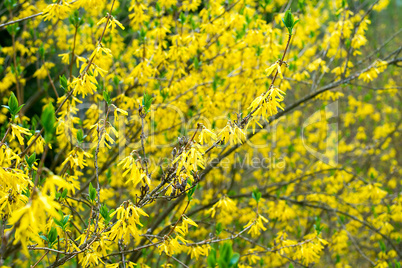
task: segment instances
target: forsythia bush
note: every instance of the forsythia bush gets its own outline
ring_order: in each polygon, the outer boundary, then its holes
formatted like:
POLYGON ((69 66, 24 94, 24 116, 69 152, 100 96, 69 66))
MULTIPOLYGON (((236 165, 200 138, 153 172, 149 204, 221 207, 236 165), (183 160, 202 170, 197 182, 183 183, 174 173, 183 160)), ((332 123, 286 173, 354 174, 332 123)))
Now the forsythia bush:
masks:
POLYGON ((402 251, 401 118, 401 31, 389 16, 399 6, 393 0, 343 1, 229 0, 225 1, 177 0, 40 0, 36 1, 6 0, 0 4, 0 101, 2 105, 0 119, 0 267, 336 267, 401 267, 402 251))

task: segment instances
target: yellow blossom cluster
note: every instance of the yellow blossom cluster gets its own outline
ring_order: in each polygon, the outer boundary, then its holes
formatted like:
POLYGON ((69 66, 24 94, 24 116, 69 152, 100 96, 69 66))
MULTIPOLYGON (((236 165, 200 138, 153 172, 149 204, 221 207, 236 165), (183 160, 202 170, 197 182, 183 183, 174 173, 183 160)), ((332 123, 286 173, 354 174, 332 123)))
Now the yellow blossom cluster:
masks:
POLYGON ((52 0, 6 0, 0 7, 0 267, 198 267, 401 267, 402 209, 401 112, 401 38, 395 0, 345 1, 230 0, 226 1, 178 0, 52 0))

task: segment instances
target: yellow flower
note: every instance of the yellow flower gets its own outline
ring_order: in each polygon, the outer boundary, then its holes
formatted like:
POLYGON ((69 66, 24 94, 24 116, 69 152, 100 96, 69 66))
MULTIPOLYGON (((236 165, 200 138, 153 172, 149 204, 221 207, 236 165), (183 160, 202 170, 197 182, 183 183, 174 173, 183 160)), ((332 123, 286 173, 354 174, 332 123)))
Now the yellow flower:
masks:
POLYGON ((105 264, 102 260, 101 258, 103 257, 99 252, 88 250, 84 256, 82 257, 80 262, 83 267, 99 267, 99 265, 100 263, 105 264))
POLYGON ((209 130, 204 126, 199 136, 199 143, 202 144, 209 141, 209 140, 216 141, 217 137, 216 134, 209 130))
POLYGON ((223 212, 228 213, 230 213, 236 211, 237 209, 235 202, 225 195, 210 209, 205 213, 211 213, 211 217, 214 218, 216 213, 217 208, 220 208, 223 212))
POLYGON ((122 114, 120 115, 128 116, 128 112, 122 109, 118 108, 114 105, 111 105, 115 108, 114 111, 114 123, 117 124, 118 120, 119 116, 118 118, 118 113, 122 114))
POLYGON ((142 169, 142 168, 137 165, 138 161, 135 160, 132 155, 130 155, 121 161, 118 165, 118 166, 123 165, 123 169, 127 170, 123 173, 123 177, 130 173, 129 178, 126 182, 126 184, 130 182, 134 183, 134 187, 136 187, 139 183, 144 182, 150 185, 151 182, 149 178, 142 169))
POLYGON ((250 227, 249 231, 247 232, 253 237, 257 237, 261 234, 261 230, 264 231, 268 229, 264 227, 263 222, 268 223, 268 220, 264 217, 260 215, 259 214, 256 220, 250 220, 248 224, 243 227, 246 228, 250 227))
POLYGON ((241 145, 243 141, 246 140, 246 136, 244 132, 235 124, 233 124, 229 121, 226 126, 222 129, 218 135, 218 137, 222 142, 227 143, 229 142, 230 145, 234 145, 240 143, 241 145))
MULTIPOLYGON (((107 27, 107 28, 111 27, 113 32, 114 28, 115 30, 116 25, 117 25, 123 30, 125 29, 123 25, 117 20, 112 16, 109 20, 107 27)), ((105 23, 106 23, 107 19, 107 17, 103 17, 97 24, 98 25, 105 23)))
POLYGON ((275 69, 276 69, 282 79, 283 79, 283 76, 280 64, 278 63, 280 62, 276 62, 276 63, 272 65, 265 70, 266 75, 269 76, 270 76, 275 69))
POLYGON ((187 151, 185 151, 176 158, 173 162, 173 164, 177 162, 179 162, 176 173, 176 175, 178 175, 182 172, 182 168, 184 167, 186 172, 192 180, 191 173, 191 171, 197 171, 199 166, 202 170, 203 169, 205 168, 204 163, 203 151, 200 146, 201 145, 195 144, 187 151))
POLYGON ((45 62, 38 70, 37 69, 33 75, 33 77, 38 77, 36 78, 42 79, 46 78, 48 76, 48 72, 51 68, 55 66, 55 64, 50 62, 45 62))
POLYGON ((74 80, 70 83, 69 87, 73 88, 73 93, 75 97, 77 94, 81 94, 83 98, 88 94, 89 94, 93 95, 97 90, 97 82, 94 76, 93 76, 86 73, 80 78, 74 78, 74 80))
POLYGON ((159 245, 158 246, 159 251, 160 253, 164 252, 166 255, 171 256, 177 252, 181 251, 183 248, 183 247, 180 243, 186 244, 189 241, 187 241, 182 237, 178 235, 174 238, 168 237, 165 238, 163 243, 159 245))
POLYGON ((192 225, 193 226, 198 227, 198 226, 194 221, 187 217, 188 216, 183 215, 183 221, 181 225, 175 228, 175 230, 179 232, 180 234, 184 236, 185 235, 188 233, 188 225, 192 225))
POLYGON ((200 256, 208 256, 209 251, 211 248, 212 247, 208 244, 205 244, 207 245, 189 247, 187 255, 188 254, 190 254, 190 256, 193 260, 194 257, 197 261, 199 257, 200 256))
POLYGON ((130 242, 130 235, 134 237, 135 239, 139 239, 139 231, 136 225, 143 226, 140 221, 140 216, 144 216, 149 217, 149 215, 145 213, 142 209, 134 206, 130 203, 125 202, 124 204, 120 206, 117 210, 110 215, 112 218, 116 213, 118 221, 114 224, 112 228, 107 234, 110 240, 114 240, 115 238, 119 239, 123 239, 126 244, 130 242))
POLYGON ((197 10, 198 6, 201 4, 201 0, 186 0, 182 2, 182 9, 185 11, 193 11, 197 10))
POLYGON ((70 62, 70 53, 63 53, 58 55, 60 58, 61 56, 62 63, 67 64, 67 66, 70 62))
POLYGON ((11 140, 14 140, 16 136, 18 140, 20 145, 24 145, 24 140, 22 136, 22 134, 24 134, 30 136, 32 135, 28 129, 21 127, 15 124, 11 124, 12 132, 11 131, 12 136, 11 140))
POLYGON ((62 20, 68 17, 70 9, 70 8, 69 4, 63 1, 62 2, 61 4, 49 4, 43 12, 43 16, 45 21, 53 19, 58 19, 62 20))

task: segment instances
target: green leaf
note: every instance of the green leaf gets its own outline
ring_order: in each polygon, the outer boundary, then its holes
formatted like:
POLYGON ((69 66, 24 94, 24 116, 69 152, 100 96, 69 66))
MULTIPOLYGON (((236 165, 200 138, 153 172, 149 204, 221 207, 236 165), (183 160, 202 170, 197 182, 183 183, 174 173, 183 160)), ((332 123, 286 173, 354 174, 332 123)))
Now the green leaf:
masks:
POLYGON ((84 136, 82 128, 81 130, 80 128, 77 132, 77 141, 80 143, 82 143, 86 137, 86 135, 84 136))
POLYGON ((67 195, 68 191, 67 189, 64 189, 61 195, 62 199, 65 199, 67 195))
POLYGON ((4 3, 8 10, 15 9, 13 8, 17 7, 18 2, 15 0, 6 0, 4 3))
POLYGON ((41 58, 44 59, 45 51, 43 44, 42 44, 39 49, 39 53, 41 58))
POLYGON ((101 216, 105 219, 107 219, 108 215, 108 211, 107 207, 103 204, 101 207, 100 212, 101 216))
POLYGON ((35 163, 36 159, 36 153, 34 152, 31 156, 27 157, 29 156, 25 155, 25 159, 30 169, 31 169, 33 164, 35 163))
POLYGON ((199 69, 201 65, 201 63, 198 59, 198 57, 194 57, 193 64, 194 64, 194 68, 197 70, 199 70, 199 69))
POLYGON ((291 9, 290 9, 286 11, 283 19, 282 19, 284 23, 287 28, 292 27, 293 27, 294 21, 294 17, 291 12, 291 9))
POLYGON ((318 215, 315 219, 316 221, 314 225, 314 227, 317 232, 317 234, 320 234, 324 227, 324 226, 321 225, 321 219, 318 215))
POLYGON ((144 112, 147 113, 150 109, 152 102, 152 96, 147 94, 148 93, 144 93, 142 104, 144 108, 144 112))
POLYGON ((10 108, 10 112, 15 114, 15 112, 18 108, 18 101, 15 95, 13 94, 15 93, 11 93, 10 97, 8 101, 8 107, 10 108))
POLYGON ((66 215, 66 217, 65 215, 62 221, 64 226, 66 226, 68 222, 70 215, 66 215))
POLYGON ((240 254, 238 253, 234 253, 231 258, 230 263, 229 261, 229 266, 232 267, 235 265, 236 265, 240 258, 240 254))
POLYGON ((216 250, 212 248, 211 251, 208 256, 207 261, 208 267, 215 268, 216 264, 216 250))
POLYGON ((89 186, 89 197, 91 201, 95 201, 96 196, 97 192, 96 190, 92 185, 92 183, 90 183, 89 186))
POLYGON ((51 248, 56 241, 57 237, 57 229, 54 227, 52 227, 48 234, 48 240, 47 240, 49 244, 49 245, 51 248))
POLYGON ((120 83, 119 77, 118 76, 114 76, 113 78, 113 82, 116 87, 118 87, 118 86, 120 83))
POLYGON ((62 222, 54 218, 53 217, 53 221, 56 222, 54 223, 60 227, 64 227, 63 226, 62 222))
POLYGON ((144 41, 146 37, 147 32, 145 28, 146 27, 141 27, 140 31, 138 31, 140 38, 140 40, 144 41))
POLYGON ((293 14, 292 14, 290 9, 286 11, 284 17, 282 19, 283 22, 286 28, 287 28, 290 35, 292 34, 293 27, 300 21, 298 19, 295 23, 293 14))
POLYGON ((80 15, 79 16, 79 11, 77 10, 75 10, 73 14, 69 17, 69 20, 70 24, 75 25, 73 26, 77 27, 81 26, 84 22, 84 21, 80 15))
POLYGON ((179 22, 180 20, 181 24, 184 24, 186 21, 186 17, 184 13, 182 11, 179 16, 179 22))
POLYGON ((41 238, 47 242, 48 242, 48 240, 46 236, 42 234, 43 235, 39 235, 41 238))
POLYGON ((155 6, 156 11, 159 13, 163 10, 162 9, 159 3, 156 3, 155 6))
POLYGON ((218 259, 218 267, 223 268, 229 268, 229 265, 224 261, 226 260, 220 259, 218 259))
POLYGON ((55 131, 55 123, 56 121, 55 110, 51 102, 45 108, 41 116, 41 122, 44 128, 45 132, 45 140, 47 143, 51 141, 54 133, 55 131))
POLYGON ((109 223, 111 219, 110 214, 114 212, 114 210, 110 210, 103 204, 100 209, 100 213, 101 215, 104 219, 106 224, 108 224, 109 223))
POLYGON ((258 189, 254 189, 256 190, 253 190, 252 194, 252 198, 256 200, 257 204, 261 198, 262 194, 260 193, 258 189))
POLYGON ((104 90, 103 93, 103 97, 105 101, 108 105, 108 106, 111 105, 112 102, 111 101, 110 96, 108 90, 104 90))
POLYGON ((16 115, 17 115, 24 105, 25 104, 20 105, 19 107, 18 102, 18 101, 14 93, 11 93, 11 94, 8 100, 8 106, 4 105, 1 106, 5 108, 11 113, 12 119, 13 121, 16 115))
POLYGON ((19 23, 17 23, 10 25, 6 26, 6 30, 8 31, 10 35, 14 35, 18 33, 16 32, 18 32, 20 28, 18 24, 19 23))
POLYGON ((229 263, 231 259, 232 255, 232 248, 231 244, 228 243, 226 254, 225 259, 227 264, 228 263, 229 263))
POLYGON ((216 235, 219 235, 223 230, 222 222, 221 224, 220 222, 216 225, 215 229, 216 235))
POLYGON ((19 106, 16 111, 16 114, 20 113, 19 112, 25 104, 23 104, 19 106))
POLYGON ((60 84, 62 89, 67 90, 68 88, 68 83, 67 78, 63 75, 59 77, 60 79, 60 84))
POLYGON ((219 260, 223 261, 225 264, 229 264, 230 261, 232 256, 232 245, 228 242, 226 242, 220 249, 219 251, 220 255, 218 262, 219 264, 219 260))
POLYGON ((386 248, 385 243, 381 240, 380 239, 379 243, 381 251, 386 252, 386 248))
POLYGON ((193 200, 192 199, 192 197, 195 191, 195 187, 191 188, 192 187, 192 183, 189 179, 187 182, 187 183, 191 189, 187 191, 188 202, 189 201, 193 200))

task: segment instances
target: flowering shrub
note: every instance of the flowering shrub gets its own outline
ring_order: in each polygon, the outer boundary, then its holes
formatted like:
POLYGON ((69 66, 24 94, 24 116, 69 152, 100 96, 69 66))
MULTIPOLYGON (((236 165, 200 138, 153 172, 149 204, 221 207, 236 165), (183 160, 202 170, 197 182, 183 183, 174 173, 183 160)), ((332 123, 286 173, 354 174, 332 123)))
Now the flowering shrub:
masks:
POLYGON ((402 207, 401 190, 401 132, 400 55, 401 29, 395 29, 399 23, 384 25, 377 18, 389 19, 394 3, 387 0, 361 1, 242 1, 107 0, 43 1, 5 0, 0 6, 0 99, 2 106, 0 120, 0 267, 300 267, 400 267, 402 207))

